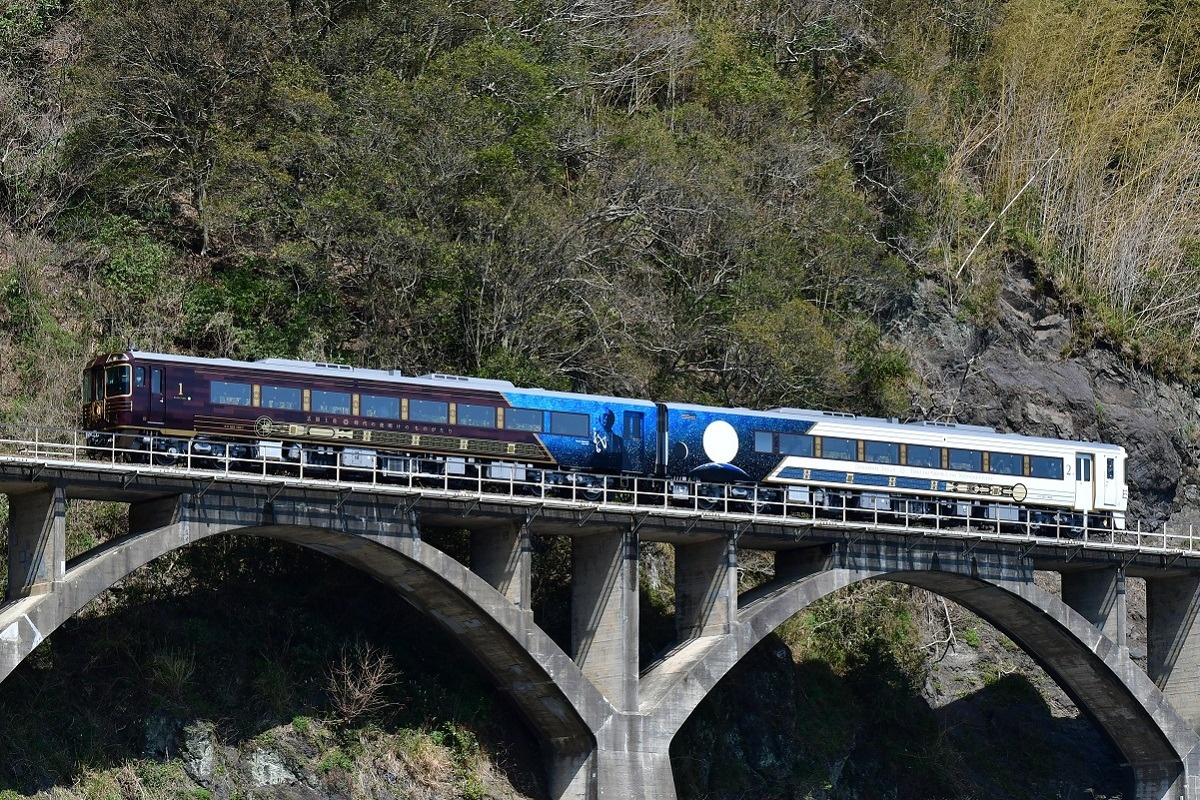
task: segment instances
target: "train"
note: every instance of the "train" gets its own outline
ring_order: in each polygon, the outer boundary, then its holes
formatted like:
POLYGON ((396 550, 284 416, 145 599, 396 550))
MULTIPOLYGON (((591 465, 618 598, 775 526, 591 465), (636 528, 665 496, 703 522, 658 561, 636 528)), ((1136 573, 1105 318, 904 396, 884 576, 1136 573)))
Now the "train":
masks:
POLYGON ((761 411, 517 387, 509 381, 436 373, 417 375, 331 363, 270 358, 252 362, 136 351, 96 355, 84 368, 81 419, 90 452, 170 465, 195 460, 222 469, 338 470, 338 474, 368 473, 380 479, 430 473, 447 479, 505 481, 546 492, 560 487, 588 500, 627 485, 652 485, 673 503, 707 509, 734 502, 756 509, 784 506, 859 513, 993 521, 999 524, 1080 529, 1124 529, 1127 505, 1126 452, 1120 445, 1004 434, 987 427, 932 421, 905 422, 836 412, 783 407, 761 411))

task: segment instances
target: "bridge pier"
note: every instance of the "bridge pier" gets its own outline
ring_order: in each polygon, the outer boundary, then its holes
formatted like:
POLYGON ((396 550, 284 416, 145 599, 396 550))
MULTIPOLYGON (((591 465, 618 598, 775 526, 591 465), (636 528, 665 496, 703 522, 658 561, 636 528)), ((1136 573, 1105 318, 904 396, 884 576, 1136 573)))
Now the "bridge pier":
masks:
POLYGON ((530 526, 527 521, 519 524, 507 524, 485 529, 476 529, 471 532, 470 549, 470 569, 490 584, 510 602, 524 610, 530 610, 532 597, 532 550, 530 526))
POLYGON ((1195 779, 1189 779, 1186 773, 1181 773, 1179 763, 1150 763, 1128 765, 1133 782, 1134 792, 1131 800, 1182 800, 1196 797, 1197 786, 1192 785, 1189 791, 1189 783, 1195 783, 1195 779))
POLYGON ((596 756, 597 773, 596 800, 674 800, 676 796, 673 774, 668 751, 669 742, 648 742, 641 734, 643 718, 620 715, 612 720, 610 728, 622 741, 607 742, 598 748, 596 756), (653 745, 653 749, 641 749, 653 745))
POLYGON ((50 593, 62 582, 65 571, 66 553, 65 515, 66 511, 65 489, 58 485, 34 484, 30 490, 9 495, 8 557, 9 571, 7 594, 9 600, 50 593))
POLYGON ((572 550, 572 656, 582 672, 618 711, 634 712, 638 707, 638 681, 639 667, 638 538, 632 530, 605 531, 574 536, 572 550))
POLYGON ((1065 603, 1083 616, 1097 629, 1121 648, 1127 648, 1126 621, 1127 617, 1124 569, 1118 566, 1114 567, 1062 573, 1062 598, 1065 603))
POLYGON ((1197 623, 1197 615, 1200 611, 1200 577, 1187 575, 1179 577, 1147 578, 1147 672, 1150 678, 1168 698, 1175 709, 1194 731, 1200 732, 1200 627, 1197 623))
POLYGON ((736 547, 732 535, 690 543, 680 543, 675 546, 675 617, 678 640, 683 641, 696 637, 717 635, 729 633, 737 612, 737 596, 736 547))

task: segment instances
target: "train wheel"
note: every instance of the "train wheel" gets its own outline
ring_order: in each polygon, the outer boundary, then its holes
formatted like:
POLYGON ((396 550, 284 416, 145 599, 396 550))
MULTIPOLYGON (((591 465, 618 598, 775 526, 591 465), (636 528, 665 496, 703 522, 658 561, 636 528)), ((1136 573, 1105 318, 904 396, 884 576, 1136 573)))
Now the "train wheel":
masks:
POLYGON ((702 511, 723 510, 722 506, 725 495, 723 486, 711 484, 700 484, 697 490, 696 499, 697 508, 702 511))

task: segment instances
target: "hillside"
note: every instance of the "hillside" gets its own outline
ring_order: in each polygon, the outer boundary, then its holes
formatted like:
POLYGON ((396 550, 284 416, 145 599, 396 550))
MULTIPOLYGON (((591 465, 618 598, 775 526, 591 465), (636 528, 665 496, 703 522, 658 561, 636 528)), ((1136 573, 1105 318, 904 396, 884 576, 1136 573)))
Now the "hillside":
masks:
MULTIPOLYGON (((752 407, 797 406, 991 425, 1003 431, 1117 442, 1129 448, 1132 514, 1153 524, 1200 522, 1197 437, 1200 316, 1200 14, 1185 0, 866 2, 371 0, 11 0, 0 13, 0 424, 74 425, 79 368, 93 352, 128 347, 250 359, 275 356, 496 377, 552 388, 752 407)), ((0 797, 41 791, 71 797, 543 797, 533 744, 456 654, 424 661, 414 651, 439 635, 423 623, 327 601, 355 581, 318 560, 237 542, 161 563, 94 605, 0 688, 0 797), (337 665, 366 653, 389 659, 378 707, 349 719, 337 711, 337 665), (263 610, 236 636, 215 597, 263 610), (21 723, 44 706, 64 711, 46 740, 21 723), (149 676, 153 692, 135 697, 132 675, 149 676)), ((1118 791, 1104 742, 1037 670, 978 620, 906 589, 868 587, 833 598, 780 631, 691 721, 675 746, 681 797, 1054 797, 1118 791), (867 709, 887 711, 883 731, 867 724, 867 709), (776 696, 793 697, 788 714, 774 714, 776 696)), ((643 565, 648 648, 671 613, 670 553, 648 553, 643 565)), ((559 636, 563 542, 540 541, 539 623, 559 636)), ((124 532, 118 508, 83 507, 70 533, 72 554, 124 532)))

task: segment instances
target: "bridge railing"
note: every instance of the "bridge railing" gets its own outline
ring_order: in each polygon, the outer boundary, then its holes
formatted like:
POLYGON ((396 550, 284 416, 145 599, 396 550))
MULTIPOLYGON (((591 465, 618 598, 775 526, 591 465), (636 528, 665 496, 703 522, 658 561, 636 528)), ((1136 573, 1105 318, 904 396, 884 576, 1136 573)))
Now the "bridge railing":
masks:
POLYGON ((735 522, 766 522, 849 530, 871 529, 912 535, 1044 542, 1068 546, 1200 555, 1200 542, 1193 528, 1144 528, 1139 521, 1121 531, 1109 528, 1084 515, 1066 515, 1055 523, 980 518, 969 514, 929 513, 928 502, 891 498, 873 508, 855 507, 837 493, 794 487, 729 486, 704 482, 547 472, 507 465, 492 465, 492 470, 420 457, 352 456, 352 464, 339 453, 309 448, 273 459, 262 453, 236 458, 226 449, 214 448, 202 439, 194 439, 180 452, 178 437, 112 436, 102 442, 82 431, 44 427, 0 426, 0 461, 55 464, 177 476, 218 477, 264 483, 294 482, 340 490, 370 487, 381 492, 416 493, 508 501, 523 505, 550 504, 676 516, 726 518, 735 522), (327 458, 329 463, 312 463, 311 456, 327 458))

